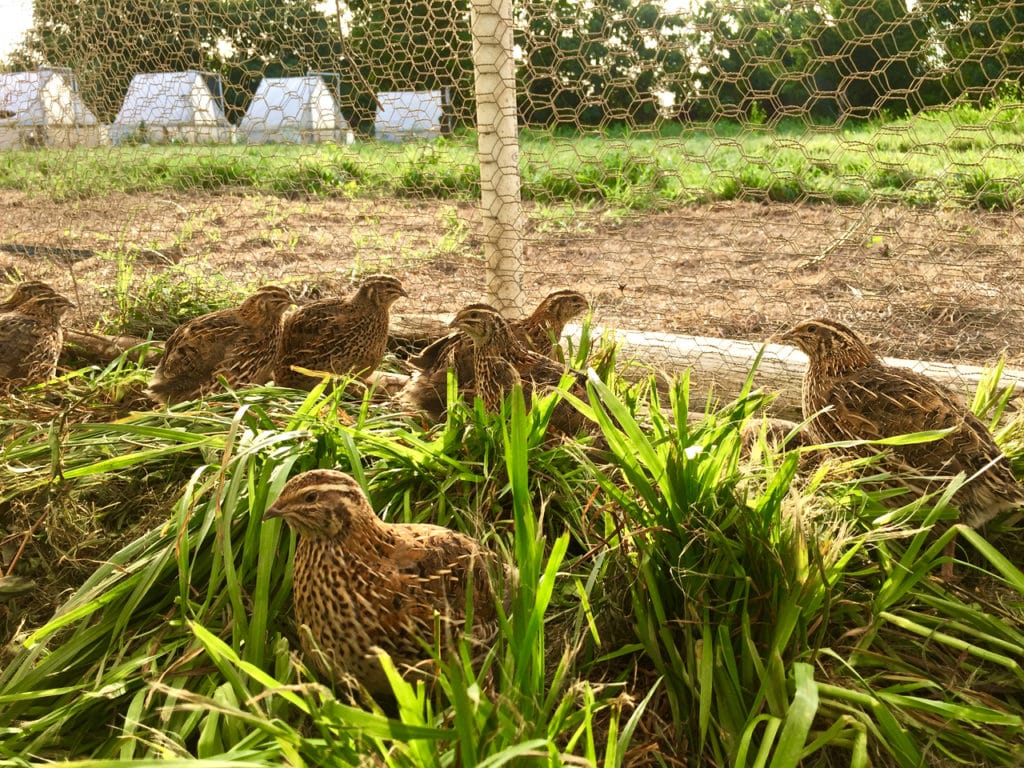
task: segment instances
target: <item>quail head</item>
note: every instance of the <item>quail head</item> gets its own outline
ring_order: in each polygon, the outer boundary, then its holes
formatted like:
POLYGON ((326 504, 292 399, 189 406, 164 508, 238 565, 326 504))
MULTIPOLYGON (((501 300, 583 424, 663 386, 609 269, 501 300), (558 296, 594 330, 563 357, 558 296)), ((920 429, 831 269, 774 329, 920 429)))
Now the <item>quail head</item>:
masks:
POLYGON ((558 346, 567 323, 589 311, 590 306, 583 294, 574 290, 563 289, 551 293, 541 301, 533 313, 519 324, 517 336, 521 336, 528 348, 543 354, 553 353, 558 346))
POLYGON ((10 311, 15 309, 30 298, 37 296, 54 296, 59 294, 50 286, 44 282, 33 280, 26 280, 15 285, 11 293, 6 300, 0 303, 0 313, 10 311))

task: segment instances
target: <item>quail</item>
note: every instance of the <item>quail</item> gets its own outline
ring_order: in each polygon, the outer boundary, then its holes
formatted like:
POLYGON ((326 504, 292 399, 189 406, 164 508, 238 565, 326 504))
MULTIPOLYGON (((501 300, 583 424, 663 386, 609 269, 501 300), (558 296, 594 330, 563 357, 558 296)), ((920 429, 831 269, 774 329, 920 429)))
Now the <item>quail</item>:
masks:
POLYGON ((147 392, 156 401, 169 404, 197 398, 216 389, 221 377, 232 387, 263 384, 270 380, 277 354, 283 315, 293 302, 286 289, 271 285, 262 287, 236 307, 212 312, 193 319, 179 326, 165 343, 163 355, 153 375, 147 392))
POLYGON ((589 311, 590 305, 582 293, 574 290, 562 289, 551 293, 541 301, 530 316, 515 324, 516 335, 524 340, 527 347, 542 354, 553 356, 560 351, 559 343, 567 323, 589 311))
MULTIPOLYGON (((448 370, 454 368, 460 388, 466 392, 473 392, 473 342, 471 337, 462 330, 456 330, 429 345, 408 361, 419 370, 399 395, 399 399, 403 404, 436 420, 441 418, 445 410, 448 370)), ((521 344, 532 351, 553 357, 560 348, 558 344, 567 322, 586 312, 590 308, 586 298, 576 290, 560 290, 551 293, 543 299, 531 315, 522 320, 508 322, 509 329, 521 344)), ((489 307, 485 304, 470 306, 489 307)))
MULTIPOLYGON (((548 354, 558 344, 566 323, 589 310, 589 304, 581 293, 571 290, 560 290, 551 293, 543 299, 528 317, 518 321, 510 321, 509 326, 513 333, 526 347, 542 354, 548 354)), ((457 345, 459 349, 454 356, 459 365, 459 381, 470 382, 472 374, 471 356, 463 353, 471 351, 472 343, 465 333, 457 331, 441 338, 426 347, 418 354, 409 358, 410 365, 422 371, 430 371, 448 362, 453 345, 457 345)))
POLYGON ((32 296, 19 303, 15 309, 0 313, 0 391, 7 391, 44 382, 53 377, 63 342, 62 317, 74 304, 62 295, 52 292, 32 296))
POLYGON ((42 281, 28 280, 15 285, 13 290, 7 299, 0 303, 0 313, 10 311, 15 309, 24 302, 35 296, 54 296, 58 293, 50 286, 42 281))
POLYGON ((390 320, 390 307, 399 298, 408 296, 399 280, 389 275, 372 275, 363 280, 356 292, 350 299, 330 298, 317 300, 300 307, 286 319, 281 338, 279 359, 274 372, 274 380, 277 385, 309 390, 322 380, 294 370, 292 366, 339 375, 350 375, 360 378, 372 373, 380 364, 385 354, 390 320))
MULTIPOLYGON (((933 489, 935 480, 963 472, 967 480, 951 499, 965 524, 978 528, 999 515, 1024 506, 1024 488, 1015 478, 1008 463, 987 427, 949 390, 921 373, 890 366, 877 357, 854 331, 838 321, 815 319, 799 323, 780 338, 800 348, 808 357, 808 366, 803 380, 802 409, 814 438, 822 442, 869 441, 925 431, 950 430, 936 440, 914 444, 885 446, 859 445, 841 449, 855 456, 883 453, 883 467, 912 489, 923 493, 933 489)), ((950 562, 942 575, 950 576, 952 567, 950 562)))
MULTIPOLYGON (((525 397, 529 402, 532 392, 544 393, 557 386, 567 372, 574 377, 573 387, 577 395, 585 397, 585 378, 582 373, 573 371, 545 356, 524 347, 515 337, 504 318, 491 306, 475 304, 460 310, 450 325, 467 333, 474 342, 474 391, 488 411, 497 411, 509 391, 516 385, 522 385, 525 397)), ((556 406, 549 423, 559 432, 574 434, 588 424, 582 415, 566 401, 562 400, 556 406)))
POLYGON ((304 652, 324 674, 338 681, 356 681, 376 698, 392 692, 377 658, 378 649, 386 651, 404 677, 428 679, 432 661, 428 648, 439 647, 443 655, 451 652, 458 637, 466 632, 474 646, 481 649, 497 634, 497 610, 491 578, 498 559, 474 538, 437 525, 388 523, 379 519, 359 484, 348 473, 320 468, 291 478, 262 519, 282 518, 298 535, 293 572, 293 606, 304 652), (472 606, 472 627, 467 627, 467 604, 472 606))

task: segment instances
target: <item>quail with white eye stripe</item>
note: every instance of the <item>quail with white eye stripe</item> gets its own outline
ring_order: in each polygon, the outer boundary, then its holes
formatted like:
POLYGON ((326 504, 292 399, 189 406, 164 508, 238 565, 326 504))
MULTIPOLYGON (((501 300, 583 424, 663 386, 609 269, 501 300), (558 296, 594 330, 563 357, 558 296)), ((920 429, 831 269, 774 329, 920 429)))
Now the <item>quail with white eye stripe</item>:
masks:
POLYGON ((305 472, 289 480, 273 505, 265 511, 264 520, 282 518, 298 535, 293 574, 293 604, 304 652, 321 672, 339 682, 357 683, 374 696, 389 696, 391 690, 377 657, 378 649, 387 652, 398 669, 405 677, 430 677, 432 660, 426 648, 438 646, 444 654, 451 652, 458 637, 465 632, 475 648, 485 648, 497 631, 497 611, 491 577, 497 567, 497 558, 474 539, 456 531, 430 524, 392 524, 377 517, 360 485, 348 474, 334 470, 321 469, 305 472), (467 605, 472 605, 473 627, 466 627, 467 605))

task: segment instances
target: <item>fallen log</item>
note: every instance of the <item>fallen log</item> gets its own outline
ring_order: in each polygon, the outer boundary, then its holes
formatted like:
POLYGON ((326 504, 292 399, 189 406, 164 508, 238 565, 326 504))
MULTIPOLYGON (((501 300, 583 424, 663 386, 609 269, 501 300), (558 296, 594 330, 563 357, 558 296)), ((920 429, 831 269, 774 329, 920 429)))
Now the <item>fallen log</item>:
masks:
MULTIPOLYGON (((75 361, 96 364, 107 364, 128 350, 147 343, 147 339, 131 336, 113 336, 69 329, 64 329, 64 348, 61 356, 75 361)), ((151 346, 145 351, 145 363, 154 365, 162 353, 158 343, 151 342, 151 346)))
POLYGON ((450 333, 452 329, 448 326, 448 322, 454 315, 439 316, 420 314, 392 314, 389 333, 393 342, 399 345, 424 345, 450 333))
MULTIPOLYGON (((754 377, 754 387, 778 394, 770 409, 773 416, 799 420, 801 383, 806 364, 806 355, 789 346, 709 337, 619 330, 591 327, 592 339, 607 335, 620 345, 619 361, 637 361, 642 365, 626 368, 626 376, 643 376, 643 365, 668 374, 690 369, 691 409, 702 410, 709 396, 727 401, 738 395, 762 347, 764 351, 754 377)), ((65 330, 65 353, 75 360, 96 363, 108 363, 124 352, 146 342, 143 338, 128 336, 110 336, 73 330, 65 330)), ((980 366, 893 358, 884 358, 889 364, 916 370, 963 394, 965 398, 971 396, 988 369, 980 366)), ((391 335, 393 344, 399 348, 426 344, 450 332, 446 316, 415 314, 395 314, 392 319, 391 335)), ((1024 370, 1004 369, 1000 385, 1003 389, 1012 388, 1015 394, 1024 393, 1024 370)), ((144 358, 148 365, 155 365, 161 353, 158 342, 154 342, 144 358)), ((565 333, 576 346, 580 343, 581 325, 569 324, 565 333)), ((386 390, 393 390, 398 382, 387 381, 386 390)))
MULTIPOLYGON (((806 355, 790 346, 708 337, 615 330, 594 327, 590 330, 593 339, 606 334, 620 345, 618 361, 634 360, 658 370, 673 373, 690 368, 690 409, 702 409, 709 395, 720 401, 732 399, 739 394, 759 353, 764 350, 753 380, 754 387, 778 395, 771 408, 772 416, 799 420, 802 380, 807 362, 806 355)), ((891 358, 882 358, 889 364, 918 371, 968 397, 972 396, 982 377, 989 369, 981 366, 891 358)), ((1024 391, 1024 370, 1003 369, 1000 387, 1013 389, 1016 395, 1024 391)), ((581 329, 579 325, 568 325, 565 333, 575 344, 579 345, 581 329)))

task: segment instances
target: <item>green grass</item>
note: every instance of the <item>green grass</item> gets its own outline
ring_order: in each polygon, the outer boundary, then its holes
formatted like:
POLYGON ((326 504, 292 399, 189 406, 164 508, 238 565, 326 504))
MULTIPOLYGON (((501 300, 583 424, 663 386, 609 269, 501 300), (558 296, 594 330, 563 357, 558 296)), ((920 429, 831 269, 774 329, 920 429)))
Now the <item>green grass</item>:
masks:
MULTIPOLYGON (((708 200, 746 198, 858 205, 873 200, 922 205, 957 205, 989 209, 1015 209, 1024 199, 1024 156, 1017 141, 1024 126, 1024 105, 999 102, 986 110, 964 107, 922 113, 906 119, 836 127, 787 122, 772 127, 729 123, 663 126, 660 131, 575 135, 524 131, 520 139, 523 198, 546 203, 597 202, 617 208, 646 209, 708 200)), ((365 140, 350 147, 310 146, 138 146, 66 151, 0 152, 0 188, 18 189, 61 199, 125 192, 185 192, 238 190, 283 195, 475 199, 479 192, 475 137, 472 133, 434 142, 395 146, 365 140)))
MULTIPOLYGON (((833 460, 808 471, 798 455, 756 440, 752 455, 744 450, 743 430, 755 424, 765 397, 749 391, 690 420, 685 376, 660 392, 651 381, 594 380, 581 408, 598 426, 607 447, 546 437, 547 407, 526 410, 516 396, 498 416, 462 406, 431 431, 372 402, 261 387, 163 411, 130 410, 143 376, 126 357, 103 370, 86 369, 0 408, 4 426, 0 504, 30 522, 59 499, 60 517, 37 527, 32 547, 43 553, 70 516, 93 516, 95 494, 107 486, 157 485, 138 528, 111 538, 52 616, 29 621, 0 671, 0 764, 20 766, 67 759, 86 765, 199 759, 206 765, 467 765, 668 765, 815 766, 1019 764, 1024 723, 1024 576, 1011 559, 1013 535, 993 545, 976 532, 962 529, 964 589, 933 580, 949 535, 932 532, 942 506, 921 502, 890 510, 833 460), (299 660, 290 607, 292 536, 284 525, 261 523, 263 511, 291 475, 312 467, 339 467, 356 475, 386 520, 437 522, 473 534, 520 568, 498 639, 481 663, 466 651, 442 660, 434 687, 393 679, 396 701, 390 711, 337 699, 299 660)), ((999 436, 1019 459, 1021 426, 1013 422, 999 436)), ((1000 408, 994 375, 976 407, 1000 408)), ((41 599, 32 594, 7 600, 12 617, 41 599)))

